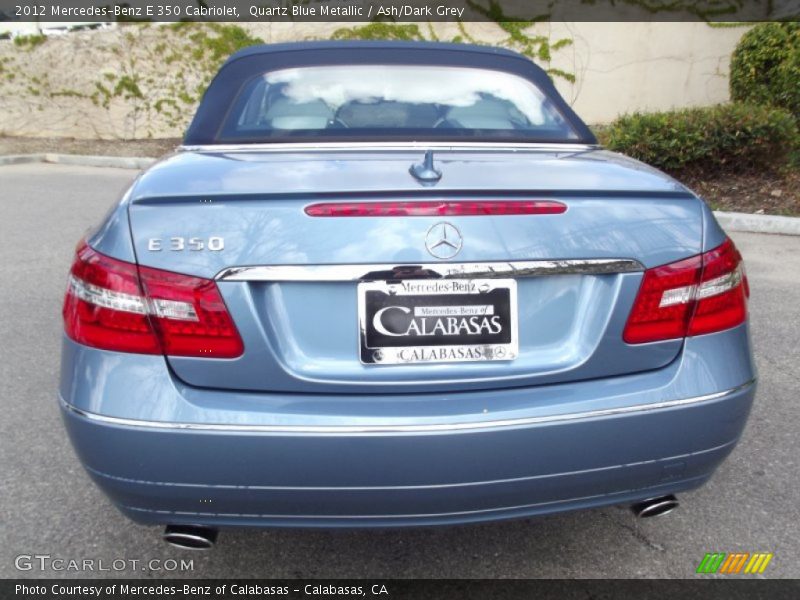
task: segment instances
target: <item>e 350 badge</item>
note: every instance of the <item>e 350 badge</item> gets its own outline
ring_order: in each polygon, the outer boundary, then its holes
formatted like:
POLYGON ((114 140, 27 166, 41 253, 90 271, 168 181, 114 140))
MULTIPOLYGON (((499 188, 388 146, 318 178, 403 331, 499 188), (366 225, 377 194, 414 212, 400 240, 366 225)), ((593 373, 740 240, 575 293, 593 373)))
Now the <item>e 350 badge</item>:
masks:
POLYGON ((211 251, 220 251, 224 249, 224 238, 217 236, 212 236, 207 239, 199 237, 192 237, 188 238, 182 237, 156 238, 148 238, 147 250, 155 252, 164 250, 177 251, 185 251, 183 250, 196 251, 208 250, 211 251))

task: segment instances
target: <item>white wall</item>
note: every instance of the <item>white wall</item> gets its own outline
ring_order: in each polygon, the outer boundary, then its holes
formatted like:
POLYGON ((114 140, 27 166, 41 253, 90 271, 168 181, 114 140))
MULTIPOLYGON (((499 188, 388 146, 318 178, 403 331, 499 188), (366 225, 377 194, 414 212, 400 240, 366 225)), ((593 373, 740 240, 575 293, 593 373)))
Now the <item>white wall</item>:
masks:
POLYGON ((559 90, 582 117, 590 123, 608 122, 624 112, 666 110, 674 108, 711 105, 729 100, 728 79, 730 57, 740 37, 747 31, 746 27, 711 27, 704 23, 555 23, 550 25, 552 38, 571 37, 574 41, 573 46, 562 49, 554 57, 553 66, 573 72, 578 76, 575 84, 556 80, 559 90))

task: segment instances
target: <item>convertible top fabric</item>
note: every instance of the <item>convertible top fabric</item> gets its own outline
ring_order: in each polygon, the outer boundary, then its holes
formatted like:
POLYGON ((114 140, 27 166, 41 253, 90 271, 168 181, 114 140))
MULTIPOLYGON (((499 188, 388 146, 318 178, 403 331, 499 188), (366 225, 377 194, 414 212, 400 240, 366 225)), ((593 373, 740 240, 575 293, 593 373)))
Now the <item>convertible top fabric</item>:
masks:
POLYGON ((211 145, 219 143, 218 137, 224 121, 244 86, 250 81, 266 72, 289 68, 330 65, 435 65, 492 69, 511 73, 533 82, 550 100, 570 124, 579 137, 567 141, 574 143, 596 144, 596 139, 589 129, 562 98, 545 71, 523 56, 505 49, 475 45, 423 42, 330 41, 264 45, 246 48, 234 54, 225 62, 207 90, 184 139, 184 145, 211 145))

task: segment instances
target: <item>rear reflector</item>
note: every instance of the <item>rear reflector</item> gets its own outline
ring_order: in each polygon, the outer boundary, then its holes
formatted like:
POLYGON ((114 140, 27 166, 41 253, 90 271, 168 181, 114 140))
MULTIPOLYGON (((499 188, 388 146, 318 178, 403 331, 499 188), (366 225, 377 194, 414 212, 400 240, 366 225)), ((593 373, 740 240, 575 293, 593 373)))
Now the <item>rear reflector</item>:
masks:
POLYGON ((307 206, 304 211, 311 217, 376 217, 431 216, 527 215, 556 214, 564 213, 567 208, 563 203, 545 200, 509 200, 505 201, 421 201, 320 203, 307 206))
POLYGON ((221 358, 235 358, 243 353, 243 344, 214 281, 134 265, 102 255, 83 243, 78 248, 70 273, 63 311, 66 334, 73 340, 92 347, 123 352, 221 358))
POLYGON ((701 255, 666 265, 646 270, 623 335, 624 341, 630 344, 637 344, 711 333, 734 327, 744 322, 747 316, 746 298, 750 296, 741 256, 732 241, 728 239, 720 246, 701 255))

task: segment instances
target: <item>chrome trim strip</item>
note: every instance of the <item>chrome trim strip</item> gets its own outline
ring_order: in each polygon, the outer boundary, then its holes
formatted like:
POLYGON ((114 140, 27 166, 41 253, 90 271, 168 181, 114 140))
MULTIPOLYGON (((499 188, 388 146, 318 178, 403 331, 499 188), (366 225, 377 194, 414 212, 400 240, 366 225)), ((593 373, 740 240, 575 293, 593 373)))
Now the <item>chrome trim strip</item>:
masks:
POLYGON ((106 424, 132 427, 197 431, 214 431, 248 433, 289 434, 363 434, 448 432, 469 431, 552 423, 615 416, 673 408, 721 399, 738 393, 753 386, 755 378, 745 383, 724 391, 684 399, 557 415, 488 421, 448 423, 444 424, 328 426, 282 425, 215 424, 207 423, 178 423, 141 420, 107 416, 89 412, 76 407, 68 403, 59 395, 59 400, 63 408, 89 420, 106 424))
POLYGON ((176 148, 180 152, 204 152, 219 153, 242 152, 330 152, 375 150, 389 150, 422 151, 429 150, 452 151, 492 151, 549 150, 569 152, 580 152, 601 148, 597 145, 574 143, 515 143, 493 142, 425 142, 411 141, 409 142, 324 142, 316 143, 300 142, 294 143, 288 142, 270 143, 181 145, 176 148))
POLYGON ((461 263, 431 263, 411 265, 381 264, 299 265, 270 265, 231 267, 223 270, 214 277, 217 281, 299 281, 303 282, 348 281, 362 281, 431 278, 519 278, 571 274, 612 274, 644 271, 644 266, 635 259, 609 259, 547 260, 525 261, 461 263), (403 273, 410 268, 414 269, 412 278, 403 273))

